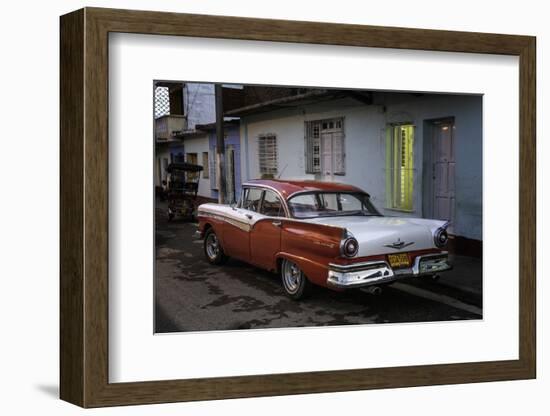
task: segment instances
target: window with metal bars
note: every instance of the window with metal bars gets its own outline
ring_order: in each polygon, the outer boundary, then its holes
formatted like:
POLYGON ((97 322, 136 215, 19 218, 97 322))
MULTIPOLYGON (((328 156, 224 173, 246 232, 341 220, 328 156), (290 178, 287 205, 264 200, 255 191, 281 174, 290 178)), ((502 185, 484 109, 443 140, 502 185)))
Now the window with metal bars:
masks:
POLYGON ((260 175, 264 176, 271 177, 277 174, 278 169, 277 146, 277 141, 276 134, 271 134, 260 135, 258 138, 258 147, 259 167, 260 175))
POLYGON ((386 208, 406 211, 413 211, 414 163, 414 126, 410 124, 389 125, 386 132, 386 208))
POLYGON ((312 174, 321 172, 321 155, 320 148, 321 144, 320 139, 321 121, 311 121, 309 122, 305 122, 305 146, 306 168, 306 173, 310 173, 312 174))

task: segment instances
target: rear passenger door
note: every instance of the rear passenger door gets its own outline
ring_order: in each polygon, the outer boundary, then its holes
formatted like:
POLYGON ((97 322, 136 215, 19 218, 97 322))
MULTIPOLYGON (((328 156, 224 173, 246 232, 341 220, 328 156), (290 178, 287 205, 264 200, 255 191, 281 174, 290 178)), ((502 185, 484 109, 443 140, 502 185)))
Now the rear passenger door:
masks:
POLYGON ((265 189, 259 211, 259 215, 256 220, 251 229, 250 236, 250 262, 265 269, 272 270, 276 270, 276 255, 280 252, 281 240, 281 230, 283 225, 283 221, 285 216, 281 200, 275 192, 265 189))
POLYGON ((224 223, 223 238, 223 245, 224 249, 228 255, 248 262, 250 261, 250 233, 252 225, 255 221, 255 217, 259 215, 256 211, 259 211, 261 201, 263 194, 263 190, 255 188, 244 188, 242 199, 238 207, 234 207, 230 212, 224 223))

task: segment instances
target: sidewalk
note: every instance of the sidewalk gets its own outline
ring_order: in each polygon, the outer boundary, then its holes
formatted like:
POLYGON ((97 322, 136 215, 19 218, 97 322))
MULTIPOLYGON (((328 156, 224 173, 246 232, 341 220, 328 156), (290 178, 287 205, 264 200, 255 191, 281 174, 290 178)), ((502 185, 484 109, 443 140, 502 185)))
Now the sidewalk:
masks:
POLYGON ((478 295, 482 295, 482 259, 478 258, 455 255, 450 254, 450 260, 454 267, 453 270, 443 273, 437 284, 449 286, 466 292, 478 295))

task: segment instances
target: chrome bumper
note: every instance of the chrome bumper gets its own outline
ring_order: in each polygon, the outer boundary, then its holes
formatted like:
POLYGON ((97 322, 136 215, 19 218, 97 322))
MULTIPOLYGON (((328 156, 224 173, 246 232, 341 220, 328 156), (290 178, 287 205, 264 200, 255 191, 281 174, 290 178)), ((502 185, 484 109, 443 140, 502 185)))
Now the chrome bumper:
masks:
POLYGON ((333 287, 343 289, 369 286, 391 282, 399 279, 433 274, 449 270, 452 268, 448 260, 448 252, 424 255, 416 257, 413 266, 408 268, 394 269, 386 262, 382 260, 345 265, 329 264, 327 281, 327 285, 333 287))

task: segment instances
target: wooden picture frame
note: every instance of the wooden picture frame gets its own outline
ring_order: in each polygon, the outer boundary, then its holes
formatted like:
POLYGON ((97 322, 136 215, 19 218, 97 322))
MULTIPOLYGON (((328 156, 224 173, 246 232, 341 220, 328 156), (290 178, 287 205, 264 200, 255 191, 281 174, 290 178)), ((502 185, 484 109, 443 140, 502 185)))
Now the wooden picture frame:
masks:
POLYGON ((90 407, 342 391, 536 378, 536 290, 535 255, 536 251, 535 128, 535 37, 522 36, 289 21, 92 8, 86 8, 62 16, 60 22, 61 180, 60 315, 60 395, 62 399, 83 407, 90 407), (108 376, 108 67, 108 36, 110 32, 339 45, 509 55, 519 56, 520 183, 519 322, 519 359, 515 360, 348 370, 124 383, 109 383, 108 376))

